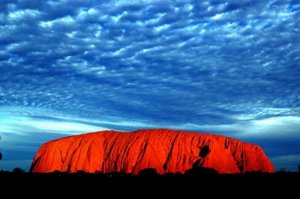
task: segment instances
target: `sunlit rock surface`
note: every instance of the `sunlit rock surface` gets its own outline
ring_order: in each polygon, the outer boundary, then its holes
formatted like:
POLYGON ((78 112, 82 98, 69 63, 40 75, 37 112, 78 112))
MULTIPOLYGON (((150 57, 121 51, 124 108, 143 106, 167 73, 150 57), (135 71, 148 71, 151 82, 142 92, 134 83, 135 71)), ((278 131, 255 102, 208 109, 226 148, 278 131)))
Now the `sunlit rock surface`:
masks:
POLYGON ((214 169, 220 173, 243 173, 249 171, 274 172, 274 167, 263 151, 260 146, 239 141, 239 140, 223 136, 164 129, 156 129, 154 130, 141 130, 126 133, 114 131, 108 131, 96 132, 62 138, 48 142, 42 145, 36 154, 33 161, 31 169, 32 172, 50 172, 57 171, 73 173, 71 172, 83 171, 91 173, 99 172, 103 173, 120 172, 137 174, 142 170, 149 168, 154 168, 158 173, 162 174, 170 172, 179 172, 183 173, 187 170, 197 167, 214 169))

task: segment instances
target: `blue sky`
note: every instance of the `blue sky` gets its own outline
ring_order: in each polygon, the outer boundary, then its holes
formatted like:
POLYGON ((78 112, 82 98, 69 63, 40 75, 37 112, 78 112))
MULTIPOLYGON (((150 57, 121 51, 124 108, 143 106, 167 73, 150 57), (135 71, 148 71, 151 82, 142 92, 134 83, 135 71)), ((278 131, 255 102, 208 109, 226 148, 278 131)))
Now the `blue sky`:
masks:
POLYGON ((68 135, 108 129, 128 131, 144 128, 158 128, 163 127, 221 134, 261 145, 278 169, 283 168, 295 170, 300 161, 300 2, 295 0, 278 1, 274 0, 236 0, 226 1, 172 0, 113 0, 109 1, 73 0, 44 1, 36 0, 3 0, 0 6, 0 132, 1 138, 0 147, 5 157, 0 163, 0 169, 10 169, 16 167, 29 168, 34 153, 43 142, 68 135))

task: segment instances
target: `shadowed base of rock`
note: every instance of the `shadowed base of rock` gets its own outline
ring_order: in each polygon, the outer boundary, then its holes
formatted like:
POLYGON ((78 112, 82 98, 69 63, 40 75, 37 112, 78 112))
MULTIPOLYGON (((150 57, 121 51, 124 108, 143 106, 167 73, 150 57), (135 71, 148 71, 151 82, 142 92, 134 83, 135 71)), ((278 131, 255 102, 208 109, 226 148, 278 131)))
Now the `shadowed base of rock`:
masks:
POLYGON ((227 194, 245 193, 251 195, 266 193, 270 195, 284 192, 285 196, 291 195, 298 190, 298 186, 300 178, 300 173, 283 172, 273 173, 260 173, 260 172, 240 174, 218 174, 215 170, 208 168, 186 170, 185 174, 175 173, 167 173, 163 175, 157 174, 155 170, 150 168, 142 171, 137 175, 133 175, 122 173, 112 173, 106 174, 100 173, 92 174, 80 172, 69 174, 56 171, 52 173, 27 173, 21 170, 17 169, 12 172, 8 172, 0 171, 1 192, 4 193, 9 190, 22 190, 22 192, 9 191, 10 194, 28 193, 31 194, 31 191, 38 190, 44 193, 56 195, 60 193, 71 195, 83 194, 85 196, 91 194, 108 194, 111 196, 129 194, 129 195, 141 193, 151 196, 157 194, 173 195, 182 194, 189 195, 209 193, 212 196, 227 194))

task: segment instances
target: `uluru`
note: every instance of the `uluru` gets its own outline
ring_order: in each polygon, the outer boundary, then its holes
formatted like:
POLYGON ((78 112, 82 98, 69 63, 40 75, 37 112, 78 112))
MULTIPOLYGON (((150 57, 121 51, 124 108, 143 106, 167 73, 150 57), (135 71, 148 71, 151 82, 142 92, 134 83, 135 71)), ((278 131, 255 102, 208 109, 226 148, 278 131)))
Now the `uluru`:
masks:
POLYGON ((56 171, 72 173, 80 171, 91 173, 103 173, 120 172, 132 174, 137 174, 142 170, 151 168, 156 170, 157 173, 161 174, 178 172, 183 173, 193 168, 208 168, 213 169, 219 173, 227 173, 264 172, 274 172, 274 167, 260 146, 243 142, 235 139, 219 135, 216 135, 165 129, 150 129, 148 130, 139 130, 132 132, 102 131, 71 136, 51 141, 43 144, 37 152, 33 160, 31 167, 31 172, 49 173, 56 171))

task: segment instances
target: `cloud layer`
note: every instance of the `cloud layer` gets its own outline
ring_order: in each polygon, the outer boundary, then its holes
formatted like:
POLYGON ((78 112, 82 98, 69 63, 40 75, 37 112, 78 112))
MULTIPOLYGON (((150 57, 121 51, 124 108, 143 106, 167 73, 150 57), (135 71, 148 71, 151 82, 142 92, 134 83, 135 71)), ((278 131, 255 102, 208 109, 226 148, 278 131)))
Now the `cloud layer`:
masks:
POLYGON ((53 133, 57 135, 79 133, 99 129, 133 130, 139 128, 167 127, 218 133, 256 142, 267 148, 267 153, 273 155, 300 155, 300 146, 280 152, 271 146, 286 147, 288 138, 300 141, 300 121, 300 69, 298 65, 300 61, 300 5, 298 1, 255 0, 209 1, 186 0, 177 1, 137 0, 131 1, 115 0, 107 1, 75 0, 44 1, 32 0, 2 1, 0 8, 0 102, 2 134, 4 146, 6 135, 19 139, 21 135, 36 136, 45 133, 42 140, 47 140, 53 133))

